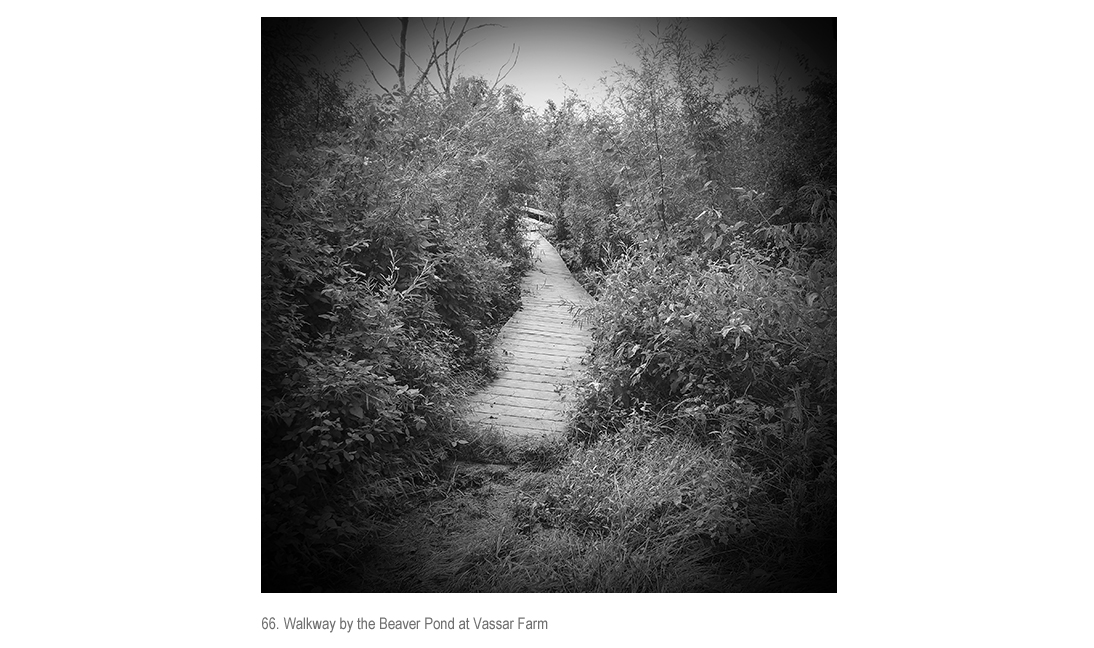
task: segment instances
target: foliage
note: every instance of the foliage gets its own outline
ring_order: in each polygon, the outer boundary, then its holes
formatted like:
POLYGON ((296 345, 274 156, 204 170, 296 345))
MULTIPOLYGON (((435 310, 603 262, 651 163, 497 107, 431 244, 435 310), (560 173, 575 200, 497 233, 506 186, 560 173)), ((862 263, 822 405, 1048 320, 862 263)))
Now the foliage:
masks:
POLYGON ((741 245, 728 262, 706 262, 698 255, 678 256, 658 251, 636 251, 618 259, 602 280, 598 303, 589 314, 594 332, 594 372, 597 377, 594 393, 605 402, 629 407, 638 402, 658 402, 698 398, 716 404, 730 396, 749 396, 765 402, 775 402, 796 385, 809 383, 824 402, 833 402, 835 383, 834 347, 835 305, 834 268, 816 260, 804 275, 789 267, 774 267, 764 262, 764 256, 741 245))
MULTIPOLYGON (((818 72, 801 97, 789 96, 777 81, 773 92, 759 86, 732 86, 728 92, 717 92, 720 69, 731 58, 719 42, 697 47, 687 37, 685 23, 671 23, 655 38, 637 45, 639 67, 619 66, 602 105, 595 107, 571 95, 560 106, 550 105, 541 118, 545 151, 539 194, 560 220, 555 240, 572 270, 582 273, 602 270, 634 243, 668 240, 722 260, 730 253, 729 242, 746 235, 755 247, 772 248, 773 226, 835 223, 835 80, 818 72)), ((835 239, 827 232, 820 238, 835 239)))
POLYGON ((752 536, 754 527, 745 509, 759 478, 743 470, 724 449, 655 429, 643 417, 630 418, 620 434, 600 439, 586 447, 572 447, 560 466, 553 471, 525 479, 510 506, 513 514, 506 524, 491 529, 489 541, 467 547, 455 576, 443 588, 459 591, 505 591, 659 592, 740 590, 741 586, 719 559, 732 538, 752 536))
POLYGON ((698 443, 722 447, 748 472, 764 476, 756 489, 768 494, 752 518, 759 532, 788 540, 778 545, 779 555, 803 556, 813 544, 834 541, 835 399, 835 267, 815 260, 806 273, 767 264, 765 256, 738 243, 728 262, 705 262, 699 254, 681 256, 663 252, 635 250, 616 261, 603 278, 597 303, 587 315, 594 334, 591 375, 573 438, 591 443, 623 433, 637 415, 658 427, 668 427, 698 443))
MULTIPOLYGON (((262 346, 262 437, 264 590, 332 587, 328 575, 343 571, 360 545, 361 525, 393 511, 386 496, 393 483, 429 483, 433 463, 447 456, 462 425, 458 412, 467 390, 490 372, 488 350, 493 334, 519 305, 519 280, 530 263, 509 195, 526 189, 536 168, 530 128, 511 90, 478 95, 474 103, 458 92, 450 101, 425 98, 404 104, 365 95, 330 74, 306 68, 306 29, 274 21, 263 25, 262 346)), ((461 80, 464 88, 478 81, 461 80)))
POLYGON ((678 22, 638 46, 638 66, 619 68, 605 102, 596 107, 572 95, 538 115, 524 107, 517 89, 455 76, 439 90, 371 96, 312 65, 305 24, 263 21, 262 276, 262 454, 264 590, 335 588, 330 575, 350 571, 365 538, 422 492, 437 487, 436 463, 452 456, 519 463, 543 473, 515 506, 516 526, 498 533, 493 562, 460 583, 466 587, 619 590, 834 588, 836 432, 836 207, 835 80, 818 73, 800 97, 748 86, 715 91, 725 53, 718 43, 695 48, 678 22), (469 390, 490 376, 489 341, 519 304, 519 280, 531 263, 518 227, 517 201, 530 199, 556 214, 554 239, 561 255, 598 300, 582 314, 594 335, 589 374, 567 446, 516 448, 460 422, 460 403, 469 390), (533 539, 542 531, 558 532, 559 544, 547 547, 533 539), (523 569, 536 559, 550 562, 551 574, 523 569))
MULTIPOLYGON (((674 431, 673 448, 691 442, 726 453, 745 474, 758 477, 743 509, 756 533, 730 538, 731 552, 763 572, 807 580, 820 589, 834 588, 836 400, 835 112, 833 79, 818 75, 801 99, 757 88, 738 88, 719 96, 713 89, 720 59, 716 45, 693 48, 678 24, 638 47, 640 66, 620 69, 607 103, 598 110, 573 99, 544 114, 554 168, 544 173, 541 190, 556 196, 561 228, 555 240, 570 266, 580 271, 598 301, 584 316, 594 336, 591 374, 571 438, 601 449, 639 425, 674 431)), ((585 465, 550 509, 570 510, 576 500, 612 497, 597 488, 599 471, 585 465)), ((631 458, 613 471, 642 470, 643 461, 631 458)), ((622 515, 623 504, 607 508, 622 515)))
POLYGON ((641 416, 630 416, 618 435, 603 436, 587 447, 576 449, 539 494, 521 512, 525 524, 568 528, 579 534, 599 536, 620 535, 635 550, 645 544, 663 543, 668 553, 699 550, 698 540, 724 542, 731 536, 750 533, 754 525, 744 514, 743 506, 758 482, 756 477, 747 473, 728 456, 685 436, 663 435, 641 416))

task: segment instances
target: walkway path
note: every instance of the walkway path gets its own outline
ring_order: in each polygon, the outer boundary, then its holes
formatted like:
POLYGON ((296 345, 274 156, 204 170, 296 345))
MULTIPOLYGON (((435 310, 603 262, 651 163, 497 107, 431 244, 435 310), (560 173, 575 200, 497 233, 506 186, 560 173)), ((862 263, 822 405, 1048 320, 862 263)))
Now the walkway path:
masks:
MULTIPOLYGON (((534 228, 525 235, 532 245, 536 264, 522 281, 522 307, 502 328, 495 346, 501 369, 496 380, 470 399, 472 421, 494 425, 506 436, 536 437, 560 434, 565 430, 567 410, 574 399, 573 383, 584 371, 582 363, 591 342, 591 334, 574 322, 575 308, 591 304, 591 297, 573 277, 553 246, 534 228)), ((530 228, 545 227, 544 223, 528 217, 525 222, 530 228)))

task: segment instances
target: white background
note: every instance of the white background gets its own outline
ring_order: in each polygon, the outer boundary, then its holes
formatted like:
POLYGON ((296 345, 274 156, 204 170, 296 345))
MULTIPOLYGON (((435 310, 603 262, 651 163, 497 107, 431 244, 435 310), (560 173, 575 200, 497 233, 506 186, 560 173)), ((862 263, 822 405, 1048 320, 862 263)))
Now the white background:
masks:
MULTIPOLYGON (((4 19, 3 270, 3 602, 0 642, 9 645, 470 645, 573 646, 596 642, 641 645, 1090 645, 1091 294, 1091 143, 1087 17, 1071 10, 1075 3, 1039 3, 1040 12, 962 9, 954 3, 803 3, 661 7, 681 14, 760 13, 839 16, 840 326, 839 594, 825 595, 264 595, 259 593, 259 211, 260 15, 343 15, 379 9, 358 3, 267 3, 261 7, 221 2, 178 5, 107 3, 53 4, 7 14, 4 19), (548 618, 547 632, 335 634, 263 632, 260 617, 309 616, 548 618)), ((512 4, 460 6, 460 13, 511 15, 512 4)), ((560 13, 612 14, 606 7, 553 4, 560 13)), ((424 5, 409 14, 453 13, 453 7, 424 5)))

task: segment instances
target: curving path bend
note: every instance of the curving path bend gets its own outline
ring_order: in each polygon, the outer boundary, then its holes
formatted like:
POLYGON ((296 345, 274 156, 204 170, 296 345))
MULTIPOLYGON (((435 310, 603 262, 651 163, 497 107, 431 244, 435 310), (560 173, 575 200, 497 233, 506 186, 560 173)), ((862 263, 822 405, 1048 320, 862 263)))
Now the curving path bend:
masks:
POLYGON ((583 361, 592 342, 590 332, 580 327, 574 318, 576 307, 591 305, 592 299, 571 274, 556 250, 537 230, 548 225, 526 217, 526 239, 531 242, 535 265, 522 281, 522 307, 503 327, 494 346, 501 369, 496 380, 469 399, 471 421, 494 426, 506 436, 533 437, 561 435, 565 429, 568 409, 574 398, 574 383, 584 372, 583 361))

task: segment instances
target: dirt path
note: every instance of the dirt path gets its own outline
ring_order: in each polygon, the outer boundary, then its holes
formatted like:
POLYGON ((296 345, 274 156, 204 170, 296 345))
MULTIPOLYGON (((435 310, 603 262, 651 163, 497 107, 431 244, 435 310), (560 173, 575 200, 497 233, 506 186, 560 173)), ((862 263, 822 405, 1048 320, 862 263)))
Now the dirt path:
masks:
POLYGON ((591 342, 590 332, 576 324, 574 317, 576 307, 591 305, 591 297, 571 274, 556 250, 535 228, 546 224, 528 217, 525 222, 530 229, 525 235, 533 247, 536 264, 522 282, 522 308, 506 323, 498 337, 495 348, 501 369, 496 380, 470 399, 472 409, 471 420, 475 423, 493 425, 506 437, 547 437, 562 434, 566 424, 566 412, 573 399, 573 383, 583 372, 582 363, 591 342))
POLYGON ((540 556, 566 555, 553 545, 563 541, 576 545, 579 541, 558 530, 526 529, 514 515, 521 502, 542 489, 544 476, 533 457, 560 444, 574 392, 574 380, 582 374, 592 335, 575 323, 573 307, 591 304, 590 296, 573 277, 554 248, 536 229, 547 225, 530 218, 525 221, 536 262, 522 282, 522 308, 504 326, 494 347, 501 367, 497 379, 470 399, 472 423, 497 430, 503 445, 523 448, 516 465, 457 460, 444 466, 439 482, 446 485, 442 495, 425 501, 382 527, 376 541, 364 553, 359 591, 396 592, 566 590, 568 581, 541 583, 523 578, 523 570, 542 563, 540 556))

